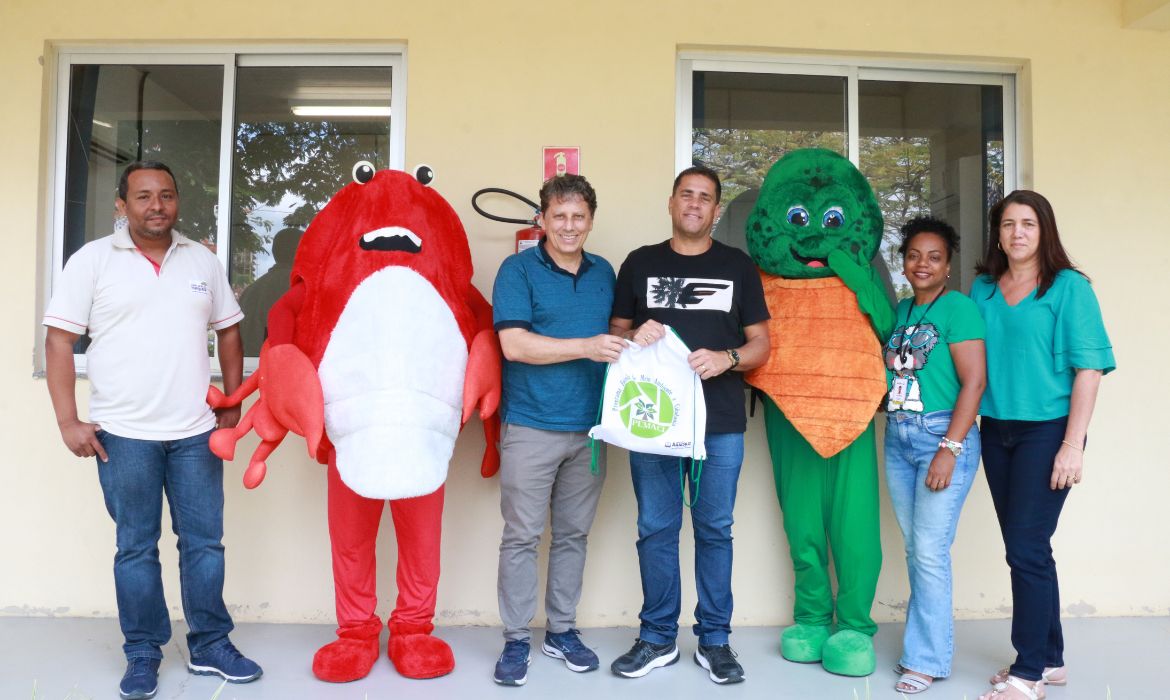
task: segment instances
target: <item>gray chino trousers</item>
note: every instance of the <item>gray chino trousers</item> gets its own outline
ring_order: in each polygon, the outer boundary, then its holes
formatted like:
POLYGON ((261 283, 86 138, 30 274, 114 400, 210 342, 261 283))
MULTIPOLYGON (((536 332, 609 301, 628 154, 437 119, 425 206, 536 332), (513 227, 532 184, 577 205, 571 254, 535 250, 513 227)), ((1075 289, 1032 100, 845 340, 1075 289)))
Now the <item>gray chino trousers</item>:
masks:
POLYGON ((500 443, 501 457, 500 477, 501 511, 504 521, 498 569, 498 599, 505 639, 509 641, 531 639, 529 625, 535 616, 537 599, 537 550, 547 521, 551 519, 551 534, 545 602, 548 632, 561 633, 575 627, 577 605, 581 596, 588 534, 594 519, 606 472, 606 446, 601 442, 597 476, 590 472, 591 452, 587 433, 550 431, 505 423, 500 443))

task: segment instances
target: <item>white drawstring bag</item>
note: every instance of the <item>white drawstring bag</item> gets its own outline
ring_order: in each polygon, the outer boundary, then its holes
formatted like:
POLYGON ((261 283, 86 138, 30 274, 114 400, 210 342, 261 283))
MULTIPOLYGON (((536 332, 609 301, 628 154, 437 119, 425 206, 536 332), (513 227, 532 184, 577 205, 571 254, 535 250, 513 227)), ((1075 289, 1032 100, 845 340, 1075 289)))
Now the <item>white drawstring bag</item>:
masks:
POLYGON ((589 432, 590 437, 632 451, 705 460, 706 409, 701 380, 686 361, 690 351, 674 330, 667 326, 665 336, 646 348, 627 340, 627 347, 615 362, 608 366, 603 388, 598 423, 589 432))

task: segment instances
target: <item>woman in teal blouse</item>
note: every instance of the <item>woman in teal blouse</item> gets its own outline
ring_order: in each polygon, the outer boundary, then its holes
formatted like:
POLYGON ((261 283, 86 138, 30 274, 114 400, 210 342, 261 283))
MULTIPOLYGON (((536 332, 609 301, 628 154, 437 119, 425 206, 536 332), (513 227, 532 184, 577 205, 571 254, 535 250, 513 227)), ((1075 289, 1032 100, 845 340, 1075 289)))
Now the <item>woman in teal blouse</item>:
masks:
POLYGON ((1111 346, 1090 281, 1074 268, 1061 244, 1052 207, 1043 195, 1019 189, 991 208, 988 247, 970 294, 985 318, 988 384, 981 403, 983 463, 1004 542, 1011 574, 1013 613, 1011 640, 1017 654, 1014 664, 991 677, 993 688, 979 700, 1034 700, 1043 696, 1043 684, 1062 685, 1068 680, 1064 666, 1058 583, 1050 542, 1069 488, 1081 482, 1087 431, 1101 377, 1116 367, 1111 346))

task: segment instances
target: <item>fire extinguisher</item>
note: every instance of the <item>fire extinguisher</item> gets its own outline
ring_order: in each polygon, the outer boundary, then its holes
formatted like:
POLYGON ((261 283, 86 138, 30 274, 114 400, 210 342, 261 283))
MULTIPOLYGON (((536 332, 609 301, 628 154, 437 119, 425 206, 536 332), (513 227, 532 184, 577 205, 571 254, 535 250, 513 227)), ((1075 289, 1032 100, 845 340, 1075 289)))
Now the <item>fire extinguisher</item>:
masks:
POLYGON ((538 204, 515 192, 501 188, 485 188, 476 192, 472 197, 471 203, 476 212, 489 219, 500 222, 527 225, 527 227, 519 230, 515 233, 515 252, 519 252, 537 245, 544 234, 544 230, 536 223, 540 208, 538 204), (531 219, 520 219, 499 216, 489 213, 480 207, 477 201, 479 197, 486 194, 503 194, 519 200, 532 208, 533 214, 531 219))

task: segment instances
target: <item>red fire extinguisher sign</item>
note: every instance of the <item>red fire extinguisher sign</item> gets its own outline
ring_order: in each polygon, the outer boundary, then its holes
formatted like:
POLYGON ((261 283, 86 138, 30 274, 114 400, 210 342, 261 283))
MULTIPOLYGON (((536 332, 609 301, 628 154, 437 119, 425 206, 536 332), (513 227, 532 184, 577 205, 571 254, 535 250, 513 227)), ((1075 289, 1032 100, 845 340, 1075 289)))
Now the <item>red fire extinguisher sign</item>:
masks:
POLYGON ((579 147, 543 147, 543 154, 544 173, 543 181, 555 176, 569 174, 580 175, 580 151, 579 147))

